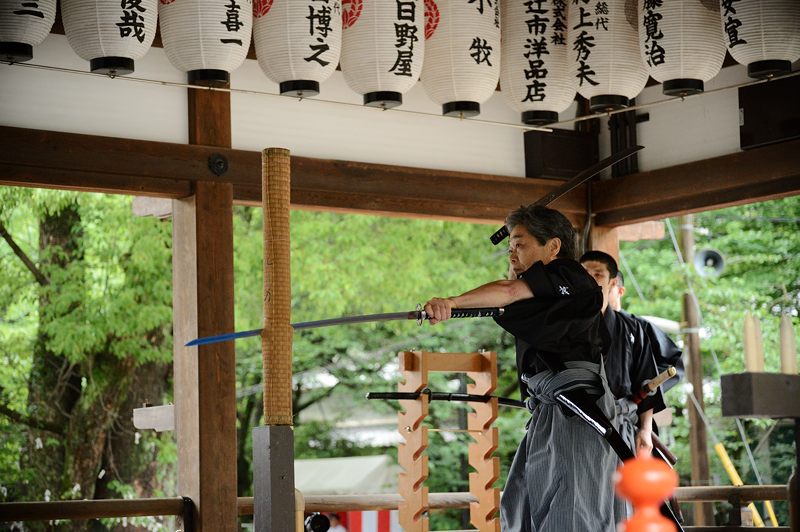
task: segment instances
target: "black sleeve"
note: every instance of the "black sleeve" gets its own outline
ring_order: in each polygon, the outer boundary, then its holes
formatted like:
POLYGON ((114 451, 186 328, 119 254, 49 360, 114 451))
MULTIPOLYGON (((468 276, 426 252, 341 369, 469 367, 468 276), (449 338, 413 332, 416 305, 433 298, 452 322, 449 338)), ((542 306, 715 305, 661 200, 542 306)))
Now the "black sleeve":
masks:
POLYGON ((682 356, 682 352, 667 334, 647 320, 636 317, 641 324, 647 336, 650 343, 657 368, 659 372, 665 371, 668 367, 672 366, 676 368, 678 374, 662 384, 662 390, 665 392, 669 390, 683 378, 685 371, 682 356))
MULTIPOLYGON (((639 321, 627 318, 625 321, 629 331, 633 338, 633 349, 629 371, 632 394, 637 394, 647 380, 653 379, 659 372, 656 363, 651 342, 648 336, 639 321)), ((661 388, 658 388, 654 395, 646 397, 642 400, 637 409, 639 413, 652 409, 656 412, 666 409, 661 388)))
POLYGON ((602 293, 596 283, 577 262, 564 259, 558 259, 546 265, 538 262, 520 276, 530 287, 534 297, 508 305, 503 316, 496 318, 496 322, 507 331, 540 352, 567 353, 582 349, 588 353, 595 348, 586 348, 598 341, 597 322, 602 304, 602 293))
MULTIPOLYGON (((605 367, 609 387, 616 398, 637 398, 646 381, 653 379, 658 373, 650 341, 644 329, 637 319, 626 313, 608 309, 604 316, 604 322, 612 339, 605 358, 605 367)), ((637 410, 640 414, 652 408, 656 413, 666 408, 660 387, 654 394, 643 398, 638 405, 637 410)))

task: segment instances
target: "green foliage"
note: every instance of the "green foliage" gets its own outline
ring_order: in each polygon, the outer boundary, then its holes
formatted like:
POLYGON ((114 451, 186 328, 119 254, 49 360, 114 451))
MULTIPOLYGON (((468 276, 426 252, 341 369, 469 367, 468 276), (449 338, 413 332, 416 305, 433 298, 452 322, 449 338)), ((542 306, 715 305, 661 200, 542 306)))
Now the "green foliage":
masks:
MULTIPOLYGON (((93 356, 100 351, 120 361, 133 356, 135 367, 150 361, 171 362, 171 225, 132 216, 127 198, 0 187, 0 221, 35 264, 44 264, 56 251, 39 245, 38 219, 76 205, 81 220, 76 235, 78 259, 61 268, 44 269, 51 285, 43 289, 6 244, 0 245, 0 403, 13 412, 28 415, 28 388, 36 333, 46 333, 47 349, 82 368, 81 390, 88 401, 115 383, 93 356)), ((788 312, 796 322, 800 305, 800 198, 788 199, 695 215, 697 248, 714 247, 726 256, 727 268, 720 278, 703 278, 678 262, 670 239, 623 244, 622 251, 643 293, 638 297, 632 276, 627 276, 626 308, 635 313, 681 320, 681 297, 689 280, 698 297, 704 330, 702 352, 706 385, 703 391, 713 434, 724 442, 746 482, 755 480, 733 421, 720 416, 718 374, 742 371, 742 317, 747 310, 761 317, 768 369, 777 370, 777 316, 788 312)), ((506 255, 487 241, 494 226, 294 210, 292 214, 292 321, 304 321, 348 315, 410 310, 430 297, 452 295, 506 275, 506 255)), ((391 419, 399 404, 364 400, 364 392, 394 390, 399 378, 396 352, 413 348, 435 351, 466 352, 483 348, 499 352, 498 394, 518 395, 512 339, 489 320, 456 320, 433 327, 405 320, 298 331, 293 338, 296 457, 329 457, 394 452, 351 441, 336 425, 369 412, 391 419)), ((234 215, 236 330, 262 327, 263 225, 262 210, 237 206, 234 215)), ((240 432, 240 477, 249 473, 251 428, 261 423, 261 346, 258 338, 237 342, 238 421, 240 432)), ((430 448, 430 491, 459 491, 467 488, 463 460, 469 437, 458 433, 431 433, 430 448)), ((34 480, 30 471, 20 467, 19 456, 33 451, 18 421, 0 414, 0 500, 16 500, 18 487, 34 480)), ((773 431, 756 454, 765 482, 784 483, 791 465, 791 434, 784 426, 773 431)), ((667 396, 675 411, 674 423, 664 436, 677 454, 683 486, 689 483, 687 396, 679 386, 667 396)), ((498 420, 502 485, 528 416, 525 411, 503 409, 498 420)), ((159 462, 160 494, 173 497, 176 448, 171 436, 144 437, 159 462)), ((436 403, 426 421, 431 427, 459 427, 459 406, 436 403)), ((746 420, 743 426, 754 448, 774 422, 746 420)), ((432 528, 460 528, 460 514, 432 513, 432 528)), ((453 374, 440 374, 431 378, 432 389, 458 391, 459 383, 453 374)), ((725 473, 711 454, 712 482, 726 483, 725 473)), ((116 481, 108 489, 124 497, 133 494, 129 483, 116 481)), ((59 447, 59 437, 41 442, 46 449, 59 447)), ((240 495, 246 495, 251 482, 240 483, 240 495)))
MULTIPOLYGON (((0 187, 0 222, 22 251, 16 254, 5 240, 0 243, 0 403, 7 415, 0 417, 0 475, 10 500, 19 500, 22 491, 32 491, 26 496, 41 500, 45 484, 55 497, 61 492, 70 497, 73 483, 68 474, 53 471, 49 480, 21 467, 21 457, 34 463, 42 452, 52 457, 63 457, 70 438, 38 436, 27 423, 53 419, 45 409, 56 409, 55 403, 31 406, 28 393, 41 376, 34 369, 35 353, 46 352, 51 364, 64 362, 74 376, 64 389, 74 396, 72 422, 79 416, 91 416, 95 404, 116 393, 115 402, 126 400, 129 386, 118 379, 119 368, 135 369, 148 362, 171 362, 171 224, 132 215, 130 197, 0 187), (46 218, 67 211, 76 213, 70 220, 68 248, 54 247, 39 230, 46 218), (33 266, 27 268, 19 254, 30 260, 33 266), (63 480, 63 490, 53 483, 63 480), (43 277, 47 284, 36 282, 43 277)), ((126 457, 116 457, 121 464, 126 457)))
MULTIPOLYGON (((709 421, 709 441, 721 440, 746 483, 757 483, 734 419, 721 417, 719 375, 744 371, 743 326, 745 313, 749 312, 759 319, 762 331, 767 371, 779 371, 779 318, 785 313, 791 316, 797 331, 800 302, 800 197, 785 199, 702 213, 694 216, 695 249, 716 248, 725 258, 725 269, 719 277, 702 277, 691 267, 680 263, 669 235, 664 240, 623 243, 620 250, 633 272, 633 277, 626 275, 625 309, 640 315, 653 315, 680 321, 682 314, 682 295, 687 289, 687 279, 696 294, 701 317, 701 355, 704 378, 703 396, 709 421), (636 289, 635 282, 641 287, 641 297, 636 289)), ((682 485, 690 485, 687 408, 693 408, 681 387, 676 387, 666 396, 677 417, 669 431, 673 449, 680 458, 678 465, 682 485)), ((776 442, 763 446, 771 451, 755 458, 765 483, 787 483, 793 460, 791 449, 776 442)), ((751 446, 755 448, 773 422, 762 420, 742 420, 751 446)), ((725 485, 730 482, 714 452, 710 450, 711 482, 725 485)), ((680 221, 676 219, 668 222, 677 234, 680 230, 680 221)), ((787 523, 785 511, 780 522, 787 523)))

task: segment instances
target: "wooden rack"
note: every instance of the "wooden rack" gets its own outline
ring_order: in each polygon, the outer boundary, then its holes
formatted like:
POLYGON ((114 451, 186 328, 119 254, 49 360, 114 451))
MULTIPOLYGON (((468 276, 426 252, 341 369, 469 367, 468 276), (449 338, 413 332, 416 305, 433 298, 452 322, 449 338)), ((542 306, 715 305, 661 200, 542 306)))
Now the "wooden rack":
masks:
MULTIPOLYGON (((428 458, 424 451, 428 445, 428 430, 422 423, 428 413, 429 397, 422 392, 417 399, 400 400, 402 410, 398 415, 398 429, 405 441, 399 445, 398 458, 402 471, 399 480, 399 489, 402 500, 399 505, 399 519, 401 527, 407 532, 429 532, 429 523, 427 513, 429 509, 428 490, 424 483, 428 476, 428 458)), ((473 412, 468 415, 468 430, 474 441, 468 446, 469 464, 474 470, 469 476, 469 490, 475 501, 470 503, 470 520, 479 532, 500 532, 500 522, 498 517, 500 493, 499 488, 493 487, 499 476, 499 458, 492 456, 498 445, 498 431, 492 424, 497 417, 498 405, 496 398, 486 402, 469 402, 473 412)), ((404 380, 398 386, 399 392, 421 392, 428 387, 429 372, 464 372, 473 382, 466 387, 468 394, 489 395, 495 390, 497 382, 497 366, 496 353, 483 351, 475 353, 438 353, 418 351, 400 352, 400 367, 404 380)))

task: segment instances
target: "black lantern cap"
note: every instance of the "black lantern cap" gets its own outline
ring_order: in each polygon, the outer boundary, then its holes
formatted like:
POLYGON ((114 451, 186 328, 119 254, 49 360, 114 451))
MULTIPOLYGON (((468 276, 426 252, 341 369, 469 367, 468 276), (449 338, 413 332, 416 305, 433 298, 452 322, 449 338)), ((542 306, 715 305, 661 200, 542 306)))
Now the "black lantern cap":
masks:
POLYGON ((662 90, 664 95, 671 96, 678 96, 683 97, 704 92, 704 82, 696 79, 674 79, 663 82, 662 90))
POLYGON ((480 105, 478 102, 466 101, 454 101, 452 102, 448 102, 443 105, 443 115, 462 118, 471 118, 480 115, 480 105))
POLYGON ((31 60, 33 56, 33 52, 32 45, 16 42, 0 42, 0 60, 10 63, 19 62, 23 62, 31 60))
POLYGON ((629 106, 630 102, 629 98, 619 95, 599 95, 590 98, 590 110, 595 113, 600 112, 607 112, 625 108, 629 106))
POLYGON ((525 111, 521 113, 521 120, 523 124, 538 126, 549 124, 558 121, 558 113, 553 111, 525 111))
POLYGON ((134 72, 134 60, 129 58, 123 57, 110 56, 106 57, 95 58, 90 60, 90 70, 94 73, 104 74, 113 76, 126 75, 134 72))
POLYGON ((300 98, 317 96, 320 91, 319 82, 311 80, 292 80, 279 83, 279 90, 282 95, 292 96, 300 98))
POLYGON ((765 60, 763 61, 757 61, 748 64, 748 75, 749 77, 758 79, 779 76, 791 73, 792 65, 790 61, 786 60, 765 60))
POLYGON ((220 87, 226 85, 230 82, 230 73, 224 70, 214 69, 199 69, 197 70, 192 70, 188 72, 188 83, 191 85, 198 85, 212 87, 220 87))
POLYGON ((402 94, 394 91, 377 91, 364 94, 363 99, 365 106, 382 108, 384 109, 388 109, 396 107, 402 104, 403 102, 402 94))

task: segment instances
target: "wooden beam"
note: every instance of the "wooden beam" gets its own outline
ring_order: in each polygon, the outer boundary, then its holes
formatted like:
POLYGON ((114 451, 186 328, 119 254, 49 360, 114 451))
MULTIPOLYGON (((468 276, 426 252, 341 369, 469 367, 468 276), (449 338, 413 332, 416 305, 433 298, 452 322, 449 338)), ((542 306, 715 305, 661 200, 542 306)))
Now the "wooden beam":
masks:
MULTIPOLYGON (((194 501, 195 521, 198 531, 233 532, 238 526, 236 510, 237 476, 235 369, 235 351, 231 342, 188 348, 183 345, 192 338, 234 330, 233 264, 233 188, 231 184, 200 180, 193 184, 191 195, 173 202, 173 308, 175 418, 178 453, 178 485, 180 493, 194 501)), ((198 91, 189 89, 189 136, 192 143, 216 146, 230 146, 230 95, 223 92, 198 91)), ((206 174, 191 166, 183 171, 201 180, 206 174)), ((155 167, 147 167, 143 173, 157 173, 155 167)))
MULTIPOLYGON (((0 126, 0 184, 152 196, 178 199, 191 195, 198 180, 232 184, 235 203, 261 205, 261 153, 226 148, 145 141, 27 129, 0 126), (221 176, 214 175, 207 165, 211 154, 219 154, 228 161, 228 170, 221 176)), ((495 223, 502 221, 508 212, 524 203, 531 203, 554 189, 561 181, 501 176, 301 157, 292 157, 292 206, 298 208, 495 223)), ((577 190, 554 203, 553 207, 561 210, 577 224, 581 223, 584 206, 582 191, 577 190)))
MULTIPOLYGON (((254 205, 260 204, 260 153, 250 151, 74 134, 0 126, 0 184, 179 198, 190 196, 198 180, 232 184, 235 203, 254 205), (228 160, 229 170, 218 178, 208 167, 208 157, 216 152, 228 160)), ((302 157, 292 157, 292 207, 297 208, 493 223, 501 221, 510 210, 535 200, 553 190, 559 181, 501 176, 302 157)), ((800 139, 592 184, 595 225, 614 226, 800 194, 800 139)), ((584 190, 580 188, 553 204, 580 227, 583 218, 584 190)))
POLYGON ((800 140, 793 140, 751 150, 598 182, 593 183, 593 205, 597 225, 615 226, 695 212, 784 197, 800 194, 800 140))

